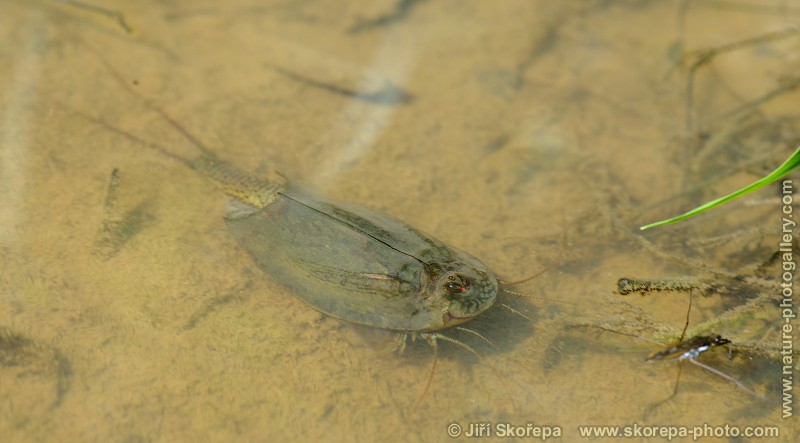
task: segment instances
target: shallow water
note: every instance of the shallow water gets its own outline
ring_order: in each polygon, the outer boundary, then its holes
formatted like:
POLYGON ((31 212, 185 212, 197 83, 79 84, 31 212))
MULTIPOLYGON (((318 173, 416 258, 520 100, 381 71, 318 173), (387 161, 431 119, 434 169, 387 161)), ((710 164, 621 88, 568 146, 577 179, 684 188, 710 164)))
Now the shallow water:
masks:
POLYGON ((777 249, 781 207, 774 187, 682 224, 640 233, 637 226, 674 214, 746 184, 781 163, 798 141, 797 93, 788 91, 754 108, 745 105, 796 79, 799 36, 793 36, 726 54, 697 70, 691 124, 686 118, 688 64, 679 62, 681 54, 787 28, 800 14, 795 4, 779 1, 751 7, 727 2, 647 2, 460 2, 238 2, 108 2, 101 5, 124 12, 131 34, 105 15, 62 2, 9 2, 0 18, 0 51, 13 62, 0 70, 0 249, 0 433, 3 441, 448 441, 448 425, 476 423, 559 426, 566 442, 578 439, 580 425, 778 426, 781 440, 791 441, 798 421, 780 418, 780 363, 763 349, 779 346, 780 311, 769 299, 779 273, 774 266, 752 271, 777 249), (502 301, 530 319, 498 306, 466 325, 494 343, 494 347, 464 331, 445 332, 479 351, 482 360, 460 347, 440 342, 441 353, 430 389, 420 401, 434 359, 430 346, 418 339, 401 355, 385 353, 386 333, 352 326, 316 313, 258 270, 226 230, 222 217, 225 197, 194 172, 77 115, 84 112, 190 158, 195 148, 138 98, 126 92, 103 63, 120 73, 140 94, 162 108, 227 161, 256 174, 271 170, 332 196, 389 213, 483 260, 502 278, 512 282, 549 267, 546 273, 513 289, 539 298, 502 297, 502 301), (714 331, 741 345, 730 361, 720 348, 698 358, 771 398, 761 402, 723 379, 691 365, 684 366, 678 397, 653 408, 673 391, 676 362, 644 363, 651 344, 584 325, 610 325, 661 341, 677 338, 686 318, 687 294, 616 295, 618 277, 644 278, 684 276, 712 281, 730 290, 695 298, 689 328, 720 317, 714 331), (766 286, 737 284, 738 275, 758 275, 766 286), (744 315, 724 317, 749 302, 756 306, 744 315))

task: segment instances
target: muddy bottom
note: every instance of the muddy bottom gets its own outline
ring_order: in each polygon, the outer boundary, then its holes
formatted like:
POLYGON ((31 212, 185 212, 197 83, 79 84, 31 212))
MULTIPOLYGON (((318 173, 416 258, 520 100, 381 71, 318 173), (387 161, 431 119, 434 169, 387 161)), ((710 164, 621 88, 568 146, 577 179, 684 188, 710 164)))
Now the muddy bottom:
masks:
POLYGON ((543 1, 489 2, 357 1, 325 2, 57 2, 10 1, 0 19, 0 50, 11 63, 0 71, 0 287, 0 433, 5 441, 449 441, 453 437, 578 440, 586 432, 633 432, 637 440, 661 431, 647 426, 712 427, 708 432, 777 433, 776 441, 791 441, 797 420, 783 417, 780 307, 782 190, 774 186, 681 224, 640 232, 638 226, 679 213, 743 186, 772 170, 796 148, 800 126, 796 111, 798 35, 786 31, 800 12, 788 3, 543 1), (321 193, 390 214, 481 260, 503 281, 512 282, 546 270, 533 279, 499 295, 498 303, 473 321, 441 332, 462 345, 440 340, 435 372, 426 392, 435 353, 425 340, 410 341, 402 354, 392 352, 393 334, 350 324, 318 313, 257 267, 230 234, 223 219, 227 197, 183 164, 84 118, 83 113, 190 159, 198 149, 152 107, 163 109, 220 158, 255 175, 278 174, 321 193), (677 340, 687 321, 687 291, 618 294, 618 278, 697 280, 686 335, 719 334, 734 344, 712 348, 696 358, 768 399, 758 399, 717 374, 683 363, 678 394, 672 398, 679 367, 676 360, 646 362, 658 345, 600 327, 665 343, 677 340), (760 36, 765 38, 712 53, 697 52, 760 36), (586 430, 589 424, 617 430, 586 430))

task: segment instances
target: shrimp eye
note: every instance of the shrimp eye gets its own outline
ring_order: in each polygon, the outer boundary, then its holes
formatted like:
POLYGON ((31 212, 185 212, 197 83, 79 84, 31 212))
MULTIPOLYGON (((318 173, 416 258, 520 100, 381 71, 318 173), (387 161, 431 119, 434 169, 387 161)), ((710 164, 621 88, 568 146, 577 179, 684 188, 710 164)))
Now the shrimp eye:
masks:
POLYGON ((466 291, 467 287, 469 283, 467 279, 460 276, 452 275, 448 277, 448 281, 444 285, 444 289, 448 292, 452 294, 458 294, 466 291))

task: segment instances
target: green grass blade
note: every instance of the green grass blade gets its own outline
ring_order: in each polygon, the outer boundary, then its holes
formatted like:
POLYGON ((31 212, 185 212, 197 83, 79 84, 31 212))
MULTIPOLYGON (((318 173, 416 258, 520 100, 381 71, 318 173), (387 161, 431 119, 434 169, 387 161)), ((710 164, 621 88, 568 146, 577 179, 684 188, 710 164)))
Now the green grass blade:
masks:
POLYGON ((640 227, 640 230, 645 230, 654 227, 673 223, 684 220, 698 214, 736 198, 756 190, 773 182, 781 178, 796 168, 800 167, 800 146, 787 160, 772 172, 766 176, 732 193, 725 196, 709 202, 678 216, 645 225, 640 227))

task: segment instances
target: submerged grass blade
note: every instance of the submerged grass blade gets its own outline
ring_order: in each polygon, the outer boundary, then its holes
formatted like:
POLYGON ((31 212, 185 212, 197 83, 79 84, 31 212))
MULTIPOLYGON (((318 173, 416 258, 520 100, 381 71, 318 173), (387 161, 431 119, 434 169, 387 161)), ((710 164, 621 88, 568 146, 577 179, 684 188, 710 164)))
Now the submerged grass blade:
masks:
POLYGON ((800 146, 787 160, 772 172, 764 177, 730 194, 709 202, 678 216, 641 226, 639 230, 645 230, 654 227, 678 222, 686 219, 715 207, 765 186, 781 178, 796 168, 800 167, 800 146))

